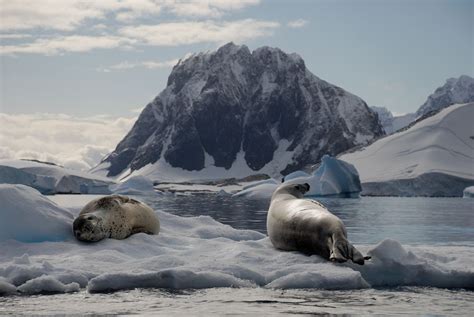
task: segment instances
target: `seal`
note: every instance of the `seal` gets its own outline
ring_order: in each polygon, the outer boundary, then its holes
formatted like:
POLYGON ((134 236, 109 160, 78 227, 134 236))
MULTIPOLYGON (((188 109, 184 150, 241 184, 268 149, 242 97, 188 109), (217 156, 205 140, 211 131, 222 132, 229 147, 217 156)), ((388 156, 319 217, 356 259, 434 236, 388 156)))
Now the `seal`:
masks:
POLYGON ((95 242, 105 238, 124 239, 135 233, 143 232, 149 234, 158 234, 160 229, 160 222, 153 210, 147 205, 137 200, 121 195, 112 195, 93 200, 86 205, 81 211, 73 223, 73 231, 74 235, 78 240, 88 242, 95 242))
POLYGON ((334 262, 344 262, 350 259, 355 263, 363 265, 365 260, 371 259, 368 257, 364 257, 355 247, 351 245, 347 239, 347 233, 343 222, 323 205, 317 201, 302 199, 303 195, 311 189, 308 183, 303 184, 284 184, 279 186, 275 191, 272 196, 271 202, 267 216, 267 231, 273 245, 278 249, 290 251, 298 251, 308 254, 316 254, 324 258, 334 262))

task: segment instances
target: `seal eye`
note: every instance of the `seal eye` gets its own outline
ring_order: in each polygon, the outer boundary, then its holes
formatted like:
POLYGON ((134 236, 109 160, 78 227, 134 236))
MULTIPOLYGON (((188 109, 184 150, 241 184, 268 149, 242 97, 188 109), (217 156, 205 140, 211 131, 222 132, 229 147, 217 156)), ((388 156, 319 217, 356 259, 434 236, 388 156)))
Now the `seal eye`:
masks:
POLYGON ((95 219, 91 216, 90 216, 85 219, 87 220, 91 220, 95 219))

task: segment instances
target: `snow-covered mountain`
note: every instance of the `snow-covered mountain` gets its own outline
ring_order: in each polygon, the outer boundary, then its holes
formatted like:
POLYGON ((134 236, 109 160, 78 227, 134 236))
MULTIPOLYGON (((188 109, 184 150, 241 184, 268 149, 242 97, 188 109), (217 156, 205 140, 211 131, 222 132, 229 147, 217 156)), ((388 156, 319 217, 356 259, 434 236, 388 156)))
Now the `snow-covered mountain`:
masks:
POLYGON ((380 122, 387 134, 390 134, 409 125, 416 120, 425 117, 429 116, 446 107, 456 104, 460 104, 474 102, 474 79, 466 75, 463 75, 458 78, 449 78, 443 86, 437 88, 427 99, 424 104, 420 106, 416 112, 398 116, 394 116, 387 108, 374 106, 370 108, 378 114, 380 122))
POLYGON ((474 103, 455 105, 442 110, 438 113, 417 122, 409 128, 380 139, 368 146, 354 152, 341 155, 340 159, 353 164, 359 172, 363 189, 362 194, 369 195, 420 196, 462 196, 463 189, 474 184, 474 125, 472 124, 474 116, 474 103))
POLYGON ((178 62, 169 76, 167 86, 143 111, 132 129, 110 154, 92 171, 110 176, 124 177, 133 172, 157 179, 176 179, 239 177, 259 173, 273 175, 286 174, 318 161, 325 154, 335 155, 356 145, 364 144, 383 134, 376 115, 362 99, 313 75, 306 67, 302 58, 296 54, 288 54, 277 48, 262 47, 250 52, 246 46, 239 46, 229 43, 214 52, 196 54, 178 62))
POLYGON ((463 75, 458 78, 449 78, 443 86, 437 88, 434 93, 429 96, 423 105, 420 106, 416 113, 416 117, 420 117, 430 112, 435 112, 454 104, 460 104, 474 102, 474 78, 464 75, 463 75))
POLYGON ((398 130, 407 126, 416 119, 416 114, 410 113, 403 115, 398 116, 394 116, 386 107, 382 107, 372 106, 371 109, 375 111, 378 115, 380 124, 381 124, 386 134, 390 134, 398 130))

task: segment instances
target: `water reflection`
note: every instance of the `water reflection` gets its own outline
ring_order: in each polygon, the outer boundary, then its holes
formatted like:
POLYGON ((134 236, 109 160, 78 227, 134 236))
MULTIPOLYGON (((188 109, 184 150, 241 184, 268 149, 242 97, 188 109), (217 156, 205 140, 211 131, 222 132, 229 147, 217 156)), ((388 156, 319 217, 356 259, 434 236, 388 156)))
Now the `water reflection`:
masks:
MULTIPOLYGON (((407 198, 385 197, 364 197, 356 199, 328 198, 319 200, 324 204, 345 223, 350 240, 359 244, 370 244, 377 243, 385 238, 391 238, 407 244, 460 243, 474 243, 474 200, 457 198, 407 198)), ((196 195, 192 196, 162 196, 146 201, 155 208, 181 216, 188 216, 209 215, 218 221, 239 229, 252 229, 266 234, 266 215, 269 204, 269 200, 255 200, 215 195, 196 195)))

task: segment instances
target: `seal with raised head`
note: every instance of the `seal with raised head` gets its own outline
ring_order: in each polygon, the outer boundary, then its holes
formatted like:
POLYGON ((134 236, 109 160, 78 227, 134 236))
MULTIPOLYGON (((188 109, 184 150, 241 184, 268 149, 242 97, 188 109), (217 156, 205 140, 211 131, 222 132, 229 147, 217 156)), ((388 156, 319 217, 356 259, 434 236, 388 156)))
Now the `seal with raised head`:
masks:
POLYGON ((135 233, 143 232, 149 234, 158 234, 160 229, 160 223, 158 218, 152 209, 147 205, 137 200, 121 195, 112 195, 93 200, 86 205, 81 211, 79 215, 73 222, 73 231, 74 235, 78 240, 88 242, 93 242, 101 240, 105 238, 124 239, 135 233))
POLYGON ((342 221, 328 210, 321 203, 312 200, 302 199, 304 194, 309 191, 310 187, 306 182, 305 184, 284 184, 279 186, 275 191, 272 196, 271 202, 267 216, 267 228, 268 234, 273 245, 278 249, 290 251, 299 251, 308 254, 316 254, 326 259, 336 262, 344 262, 350 259, 355 263, 363 265, 365 260, 370 259, 370 257, 365 257, 353 246, 348 241, 345 227, 342 221))

